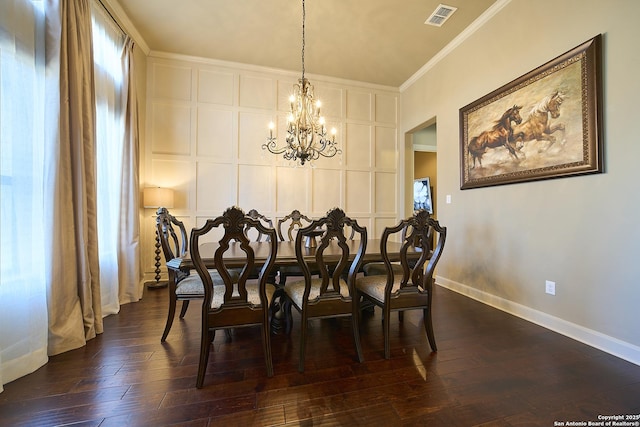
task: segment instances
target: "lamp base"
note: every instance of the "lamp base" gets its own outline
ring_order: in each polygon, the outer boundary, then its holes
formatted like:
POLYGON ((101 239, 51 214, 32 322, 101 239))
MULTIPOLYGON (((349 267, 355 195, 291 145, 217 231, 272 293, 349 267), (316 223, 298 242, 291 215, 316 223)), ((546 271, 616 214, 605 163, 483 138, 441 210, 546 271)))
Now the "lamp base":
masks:
POLYGON ((148 281, 150 282, 145 282, 147 289, 157 289, 164 288, 168 286, 168 281, 148 281))

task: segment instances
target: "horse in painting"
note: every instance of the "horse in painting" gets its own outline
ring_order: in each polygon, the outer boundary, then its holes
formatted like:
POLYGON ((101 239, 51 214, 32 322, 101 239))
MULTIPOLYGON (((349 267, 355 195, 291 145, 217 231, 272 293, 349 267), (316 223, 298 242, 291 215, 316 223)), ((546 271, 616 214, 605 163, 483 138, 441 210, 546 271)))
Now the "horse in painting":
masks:
MULTIPOLYGON (((501 117, 490 130, 484 131, 477 136, 472 138, 468 145, 469 154, 473 159, 473 164, 472 168, 475 168, 477 159, 480 167, 482 167, 482 157, 488 148, 496 148, 504 146, 515 159, 518 159, 515 146, 511 143, 515 140, 512 125, 512 121, 519 125, 522 121, 520 114, 521 106, 515 105, 505 111, 501 117)), ((523 135, 518 135, 519 139, 523 135)))
POLYGON ((548 143, 544 149, 540 149, 540 152, 548 149, 556 142, 556 138, 553 133, 560 130, 564 131, 566 126, 562 123, 550 124, 550 119, 557 119, 560 115, 560 107, 566 95, 557 90, 553 93, 543 99, 531 109, 528 116, 521 125, 515 127, 514 131, 517 136, 517 140, 523 142, 535 140, 540 141, 547 141, 548 143))

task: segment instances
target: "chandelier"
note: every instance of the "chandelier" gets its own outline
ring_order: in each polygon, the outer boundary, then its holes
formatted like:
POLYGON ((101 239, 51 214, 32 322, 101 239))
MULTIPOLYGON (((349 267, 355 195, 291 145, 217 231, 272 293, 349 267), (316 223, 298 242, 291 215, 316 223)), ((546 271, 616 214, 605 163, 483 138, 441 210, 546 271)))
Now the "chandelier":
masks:
POLYGON ((302 0, 302 76, 294 86, 294 92, 290 97, 290 111, 287 121, 287 128, 286 145, 278 147, 276 138, 273 134, 274 122, 269 123, 269 136, 266 143, 261 147, 274 154, 283 154, 284 160, 299 161, 302 166, 308 161, 317 160, 320 156, 327 157, 332 157, 342 152, 336 145, 335 140, 336 128, 331 128, 331 137, 327 133, 324 117, 320 116, 321 101, 314 101, 314 90, 312 85, 305 77, 304 55, 305 51, 305 1, 302 0))

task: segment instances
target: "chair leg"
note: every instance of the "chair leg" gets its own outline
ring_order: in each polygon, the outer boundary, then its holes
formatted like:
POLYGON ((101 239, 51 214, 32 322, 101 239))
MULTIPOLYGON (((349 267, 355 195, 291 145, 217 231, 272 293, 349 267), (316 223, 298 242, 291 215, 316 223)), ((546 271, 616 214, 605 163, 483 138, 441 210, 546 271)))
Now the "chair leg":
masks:
POLYGON ((359 307, 356 305, 354 305, 354 310, 352 314, 352 324, 354 341, 357 358, 360 364, 364 361, 361 344, 359 326, 359 307))
POLYGON ((272 377, 274 373, 273 370, 272 353, 271 349, 270 334, 271 334, 269 320, 269 314, 268 310, 264 310, 265 314, 263 320, 263 325, 261 326, 262 334, 263 348, 266 366, 267 372, 267 377, 272 377))
POLYGON ((432 351, 437 352, 437 348, 434 333, 432 324, 431 311, 430 309, 424 309, 423 311, 424 325, 428 340, 431 347, 432 351))
POLYGON ((383 307, 383 324, 384 346, 384 355, 385 359, 390 359, 390 310, 388 306, 383 307))
POLYGON ((165 327, 163 334, 161 338, 161 342, 165 342, 172 325, 175 315, 177 300, 175 292, 170 292, 169 307, 167 319, 165 327))
POLYGON ((179 317, 179 318, 183 319, 186 314, 187 310, 189 306, 189 300, 183 300, 183 301, 179 317))
POLYGON ((307 327, 308 321, 305 314, 301 313, 302 322, 301 320, 300 344, 299 365, 298 371, 302 373, 304 372, 305 359, 306 347, 306 341, 307 327))
POLYGON ((199 389, 203 387, 204 379, 206 372, 210 350, 211 344, 211 339, 215 332, 215 330, 213 334, 209 331, 203 330, 201 334, 201 344, 199 364, 197 378, 196 387, 199 389))

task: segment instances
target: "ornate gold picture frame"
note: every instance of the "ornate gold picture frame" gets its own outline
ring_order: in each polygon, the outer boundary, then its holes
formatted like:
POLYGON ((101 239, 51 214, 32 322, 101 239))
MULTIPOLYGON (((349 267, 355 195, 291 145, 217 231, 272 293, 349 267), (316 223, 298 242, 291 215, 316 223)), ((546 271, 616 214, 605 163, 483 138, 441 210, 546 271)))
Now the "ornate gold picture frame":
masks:
POLYGON ((461 189, 465 189, 602 172, 602 137, 601 102, 602 98, 601 77, 601 34, 466 106, 460 109, 461 189))

